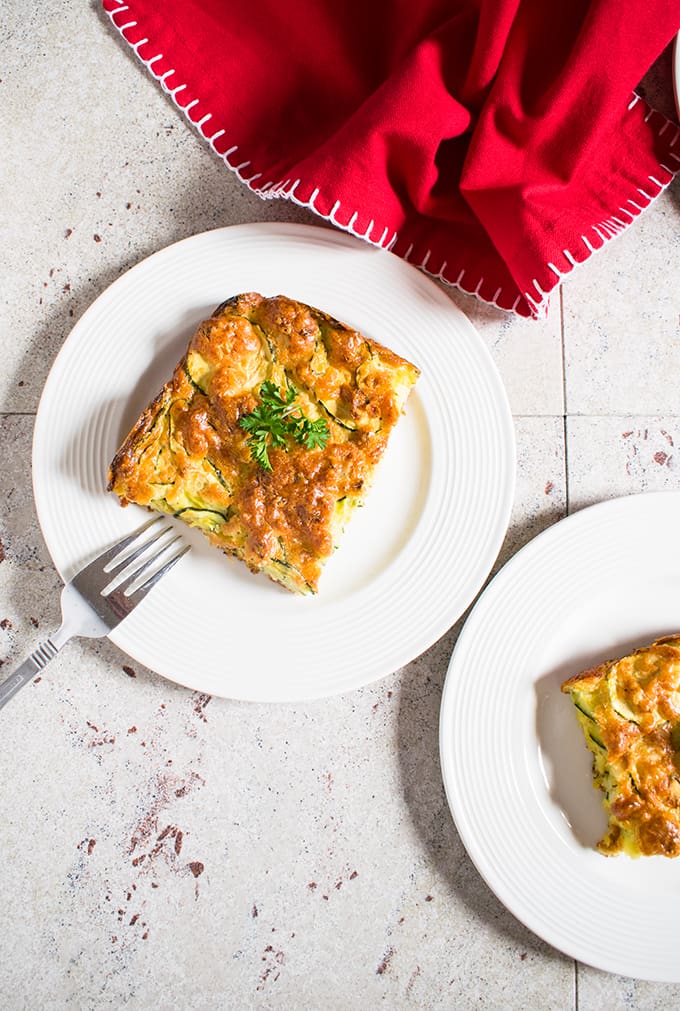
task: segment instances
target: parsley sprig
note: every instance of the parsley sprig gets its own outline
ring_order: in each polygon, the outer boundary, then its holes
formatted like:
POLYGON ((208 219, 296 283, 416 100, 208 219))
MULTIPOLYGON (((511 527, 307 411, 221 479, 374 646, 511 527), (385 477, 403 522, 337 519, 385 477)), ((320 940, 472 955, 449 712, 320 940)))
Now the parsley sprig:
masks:
POLYGON ((248 441, 252 458, 267 470, 272 471, 268 453, 270 447, 287 448, 287 439, 291 437, 299 444, 309 449, 325 447, 329 437, 329 429, 327 421, 322 418, 313 421, 304 416, 294 404, 297 392, 289 386, 283 395, 274 382, 266 381, 259 388, 261 403, 251 412, 240 419, 239 425, 248 432, 248 441))

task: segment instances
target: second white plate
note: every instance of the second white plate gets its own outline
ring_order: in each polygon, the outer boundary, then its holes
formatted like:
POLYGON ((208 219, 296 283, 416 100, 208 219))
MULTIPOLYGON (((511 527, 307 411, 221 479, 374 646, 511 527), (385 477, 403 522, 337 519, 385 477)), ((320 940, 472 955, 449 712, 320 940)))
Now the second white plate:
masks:
POLYGON ((173 680, 208 693, 236 698, 274 701, 307 699, 346 691, 375 680, 410 661, 442 635, 464 610, 487 576, 505 534, 513 495, 515 466, 512 422, 503 387, 485 346, 471 324, 437 285, 396 257, 331 229, 282 224, 236 226, 194 236, 154 255, 121 277, 93 304, 68 337, 50 373, 38 410, 33 455, 35 501, 45 539, 60 574, 68 579, 78 566, 142 521, 147 514, 134 506, 124 510, 105 489, 107 466, 133 421, 171 374, 198 322, 229 295, 254 289, 268 295, 283 293, 319 307, 393 348, 419 366, 423 373, 395 432, 366 507, 354 516, 339 549, 327 566, 316 598, 298 598, 213 549, 201 534, 177 522, 194 549, 110 637, 133 658, 173 680))
POLYGON ((655 493, 613 500, 578 512, 547 530, 511 559, 486 589, 467 620, 452 657, 442 701, 440 735, 442 768, 449 803, 460 835, 479 871, 504 904, 535 933, 565 953, 599 969, 656 981, 680 982, 678 951, 678 901, 680 897, 680 859, 604 857, 594 847, 607 828, 600 793, 592 788, 591 760, 569 698, 559 690, 565 678, 680 629, 680 493, 655 493))

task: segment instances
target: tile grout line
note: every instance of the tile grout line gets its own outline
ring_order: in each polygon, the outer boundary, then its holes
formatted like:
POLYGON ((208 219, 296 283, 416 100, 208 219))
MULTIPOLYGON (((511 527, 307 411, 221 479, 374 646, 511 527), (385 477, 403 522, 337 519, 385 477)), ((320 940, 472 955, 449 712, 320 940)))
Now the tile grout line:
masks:
POLYGON ((559 287, 559 307, 561 351, 563 414, 563 443, 565 490, 565 507, 566 515, 570 514, 570 498, 567 431, 568 427, 567 422, 568 415, 567 400, 567 379, 564 310, 564 303, 563 286, 559 287))
POLYGON ((570 513, 570 501, 569 478, 568 443, 568 418, 565 413, 563 416, 563 427, 562 436, 563 440, 564 462, 565 488, 565 510, 567 517, 570 513))
POLYGON ((566 417, 567 411, 567 380, 565 336, 563 288, 561 285, 559 291, 559 305, 560 327, 561 354, 563 413, 566 417))
POLYGON ((617 419, 621 420, 630 419, 661 419, 680 420, 680 413, 672 412, 641 412, 637 411, 629 412, 591 413, 580 413, 568 414, 559 412, 535 414, 517 413, 513 414, 514 418, 529 419, 533 418, 540 419, 560 417, 570 419, 596 420, 617 419))
MULTIPOLYGON (((563 287, 560 285, 559 293, 560 329, 562 362, 563 425, 564 466, 565 478, 565 504, 566 516, 570 514, 569 472, 568 455, 568 408, 567 385, 567 374, 563 287)), ((579 1011, 579 966, 578 959, 573 959, 573 1003, 574 1011, 579 1011)))

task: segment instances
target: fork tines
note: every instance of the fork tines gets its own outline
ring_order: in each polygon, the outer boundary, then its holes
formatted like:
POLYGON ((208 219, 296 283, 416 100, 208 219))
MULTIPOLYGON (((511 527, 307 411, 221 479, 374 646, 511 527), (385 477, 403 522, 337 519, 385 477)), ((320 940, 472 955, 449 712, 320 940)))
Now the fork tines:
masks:
POLYGON ((71 583, 81 595, 111 627, 129 613, 143 598, 161 577, 167 573, 188 550, 189 546, 180 551, 176 550, 180 535, 173 536, 174 531, 163 516, 155 516, 141 527, 95 558, 74 576, 71 583))
POLYGON ((181 535, 175 534, 172 527, 163 522, 163 517, 157 517, 140 529, 121 552, 120 547, 114 556, 104 567, 104 571, 112 576, 110 583, 101 591, 105 596, 115 590, 122 591, 128 597, 143 589, 147 592, 189 549, 187 545, 181 551, 173 550, 182 540, 181 535))

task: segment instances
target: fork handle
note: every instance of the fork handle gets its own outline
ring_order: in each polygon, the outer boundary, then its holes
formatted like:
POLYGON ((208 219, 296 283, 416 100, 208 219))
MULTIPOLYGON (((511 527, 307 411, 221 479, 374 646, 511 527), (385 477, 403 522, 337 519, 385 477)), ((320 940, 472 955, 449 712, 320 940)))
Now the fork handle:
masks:
POLYGON ((60 648, 53 643, 51 639, 47 639, 19 666, 15 672, 0 685, 0 709, 25 685, 35 677, 56 655, 60 648))

